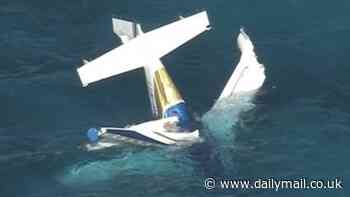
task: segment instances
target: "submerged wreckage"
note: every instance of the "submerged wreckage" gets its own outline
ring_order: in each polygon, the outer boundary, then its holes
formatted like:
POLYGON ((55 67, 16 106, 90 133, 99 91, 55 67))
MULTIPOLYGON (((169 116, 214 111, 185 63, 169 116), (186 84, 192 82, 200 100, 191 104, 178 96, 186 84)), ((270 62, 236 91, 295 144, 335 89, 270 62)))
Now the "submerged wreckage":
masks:
MULTIPOLYGON (((104 127, 97 129, 93 128, 88 130, 87 135, 92 145, 113 146, 116 140, 138 141, 138 142, 170 145, 185 142, 192 142, 198 140, 199 136, 199 131, 196 127, 193 119, 188 111, 186 104, 176 87, 161 61, 160 58, 197 36, 202 33, 210 29, 208 17, 207 13, 204 11, 189 17, 181 17, 179 20, 146 33, 143 32, 140 24, 135 23, 116 18, 112 19, 114 33, 121 39, 123 44, 92 61, 88 62, 77 70, 84 87, 94 82, 140 68, 144 69, 150 102, 154 120, 149 121, 123 128, 108 127, 104 127)), ((242 29, 238 37, 238 44, 242 54, 240 62, 225 87, 218 100, 240 92, 251 91, 258 89, 262 84, 265 78, 263 65, 258 63, 254 51, 254 47, 249 38, 242 29)))

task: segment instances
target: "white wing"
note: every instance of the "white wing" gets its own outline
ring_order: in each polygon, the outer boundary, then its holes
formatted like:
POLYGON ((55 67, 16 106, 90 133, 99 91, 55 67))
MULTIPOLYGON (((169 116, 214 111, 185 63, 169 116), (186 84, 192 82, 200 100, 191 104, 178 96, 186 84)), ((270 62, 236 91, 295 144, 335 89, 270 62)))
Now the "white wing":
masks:
POLYGON ((91 83, 103 79, 129 71, 142 67, 155 60, 160 58, 195 37, 199 34, 208 29, 209 23, 207 13, 205 11, 180 20, 141 35, 121 46, 108 52, 78 69, 78 73, 84 87, 91 83))

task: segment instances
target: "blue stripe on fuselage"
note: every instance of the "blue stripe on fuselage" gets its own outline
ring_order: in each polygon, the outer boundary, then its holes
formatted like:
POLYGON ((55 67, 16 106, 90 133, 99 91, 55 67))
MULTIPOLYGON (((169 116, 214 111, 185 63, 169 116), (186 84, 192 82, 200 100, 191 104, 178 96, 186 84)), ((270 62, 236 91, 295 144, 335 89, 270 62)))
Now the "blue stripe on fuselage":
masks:
POLYGON ((177 116, 179 120, 179 125, 182 129, 186 130, 190 130, 191 128, 191 119, 185 103, 183 102, 182 102, 168 108, 165 112, 164 116, 167 117, 177 116))

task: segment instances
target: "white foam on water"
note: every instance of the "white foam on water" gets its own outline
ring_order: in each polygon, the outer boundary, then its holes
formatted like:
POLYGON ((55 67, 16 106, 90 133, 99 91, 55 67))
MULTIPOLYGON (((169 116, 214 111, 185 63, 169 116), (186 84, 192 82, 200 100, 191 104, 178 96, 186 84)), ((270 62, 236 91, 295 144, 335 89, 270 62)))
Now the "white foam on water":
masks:
POLYGON ((177 152, 177 149, 159 149, 155 148, 142 151, 129 152, 122 156, 117 158, 117 157, 107 160, 101 160, 80 162, 66 168, 61 174, 57 176, 58 181, 65 185, 73 187, 81 185, 85 185, 94 184, 121 178, 125 176, 190 176, 194 171, 193 166, 189 158, 184 157, 181 152, 177 152))

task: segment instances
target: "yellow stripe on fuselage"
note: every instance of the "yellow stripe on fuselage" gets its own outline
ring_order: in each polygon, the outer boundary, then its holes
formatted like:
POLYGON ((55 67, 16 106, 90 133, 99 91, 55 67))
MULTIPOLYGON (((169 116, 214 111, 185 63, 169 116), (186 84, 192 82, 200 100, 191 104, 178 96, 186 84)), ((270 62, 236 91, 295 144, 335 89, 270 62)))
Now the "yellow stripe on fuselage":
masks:
POLYGON ((163 114, 164 112, 169 106, 174 105, 182 101, 183 101, 183 99, 180 94, 176 87, 171 78, 164 67, 160 67, 154 74, 154 88, 155 96, 158 112, 163 114))

